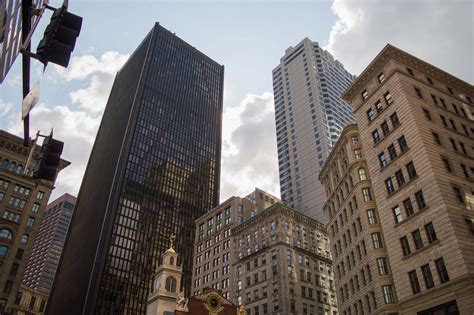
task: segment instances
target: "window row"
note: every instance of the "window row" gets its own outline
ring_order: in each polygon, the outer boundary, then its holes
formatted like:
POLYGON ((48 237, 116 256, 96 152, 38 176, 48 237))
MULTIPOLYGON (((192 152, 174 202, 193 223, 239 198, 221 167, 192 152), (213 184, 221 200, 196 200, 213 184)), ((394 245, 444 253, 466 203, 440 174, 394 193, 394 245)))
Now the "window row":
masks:
MULTIPOLYGON (((385 119, 380 126, 383 136, 385 137, 389 135, 391 131, 388 123, 385 119)), ((390 117, 390 119, 393 129, 394 129, 400 125, 400 121, 395 111, 390 117)), ((372 136, 374 143, 377 143, 382 140, 378 127, 372 132, 372 136)))
MULTIPOLYGON (((415 212, 411 198, 409 197, 402 202, 405 212, 405 214, 402 214, 401 208, 398 204, 394 207, 392 208, 393 216, 394 214, 395 223, 399 223, 401 222, 408 217, 409 217, 415 213, 415 212)), ((422 189, 414 194, 415 198, 418 207, 418 211, 423 209, 427 206, 424 197, 422 189)))
MULTIPOLYGON (((452 95, 456 95, 456 94, 452 88, 448 86, 445 86, 446 90, 452 95)), ((416 77, 415 73, 412 69, 407 67, 406 69, 408 73, 409 74, 414 77, 416 77)), ((430 77, 425 76, 426 81, 427 81, 430 85, 435 86, 434 82, 433 81, 430 77)), ((472 100, 469 95, 464 95, 464 96, 468 102, 472 104, 472 100)))
POLYGON ((1 168, 8 171, 18 173, 16 174, 21 174, 23 170, 23 165, 17 163, 13 161, 9 161, 8 159, 3 159, 2 161, 1 168))
MULTIPOLYGON (((405 178, 404 173, 402 169, 400 169, 395 172, 394 176, 396 180, 399 189, 403 187, 407 182, 405 178)), ((417 175, 417 173, 413 162, 411 160, 409 163, 405 165, 407 174, 408 174, 408 181, 413 180, 417 175)), ((393 181, 393 177, 391 176, 385 180, 385 184, 387 192, 389 195, 395 192, 395 187, 393 181)))
MULTIPOLYGON (((384 149, 378 156, 379 164, 381 169, 385 167, 389 164, 389 162, 386 155, 384 149)), ((392 143, 387 149, 390 157, 390 161, 392 161, 397 158, 399 154, 395 145, 395 144, 392 143)), ((399 148, 402 153, 406 152, 409 148, 405 138, 406 137, 402 136, 397 139, 397 140, 399 148)))
MULTIPOLYGON (((422 249, 424 246, 424 242, 420 230, 416 229, 411 233, 414 245, 416 250, 422 249)), ((424 227, 426 235, 426 240, 431 243, 437 240, 437 236, 432 222, 427 223, 424 227)), ((410 242, 409 241, 408 236, 403 236, 405 237, 400 238, 400 241, 403 255, 406 256, 411 254, 410 242)))
MULTIPOLYGON (((443 257, 435 260, 434 262, 437 272, 439 280, 441 284, 449 281, 449 276, 446 265, 444 261, 443 257)), ((435 286, 433 277, 429 263, 425 265, 421 266, 421 273, 423 277, 426 290, 435 286)), ((413 294, 417 294, 421 292, 421 288, 420 283, 418 279, 417 270, 413 270, 408 273, 408 277, 410 282, 413 294)))

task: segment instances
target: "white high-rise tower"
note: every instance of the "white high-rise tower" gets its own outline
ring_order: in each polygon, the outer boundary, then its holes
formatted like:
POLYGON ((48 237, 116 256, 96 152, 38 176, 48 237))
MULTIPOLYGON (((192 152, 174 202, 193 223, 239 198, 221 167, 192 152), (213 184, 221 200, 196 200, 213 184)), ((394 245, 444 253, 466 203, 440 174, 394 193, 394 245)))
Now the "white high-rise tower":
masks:
POLYGON ((351 105, 342 100, 341 95, 356 77, 349 73, 339 61, 335 60, 331 54, 319 47, 318 43, 306 38, 295 47, 289 47, 281 59, 279 64, 273 71, 273 83, 279 167, 281 198, 292 207, 322 222, 326 222, 323 210, 323 206, 325 198, 323 188, 318 178, 319 171, 336 140, 345 125, 354 122, 351 105))

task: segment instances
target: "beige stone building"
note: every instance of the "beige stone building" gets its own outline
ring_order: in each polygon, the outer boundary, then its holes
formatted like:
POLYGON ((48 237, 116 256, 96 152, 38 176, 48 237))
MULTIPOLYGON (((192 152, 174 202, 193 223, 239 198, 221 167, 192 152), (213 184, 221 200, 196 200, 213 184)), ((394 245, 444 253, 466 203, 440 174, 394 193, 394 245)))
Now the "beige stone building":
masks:
POLYGON ((379 211, 375 200, 368 168, 357 125, 352 124, 345 127, 324 165, 320 175, 320 179, 324 187, 327 198, 324 208, 325 214, 328 219, 328 231, 331 242, 331 246, 338 298, 339 311, 343 314, 368 314, 372 313, 385 314, 397 313, 396 304, 392 303, 396 295, 388 254, 380 220, 379 211))
MULTIPOLYGON (((380 239, 389 259, 389 268, 393 281, 393 289, 382 289, 384 304, 377 307, 393 306, 399 314, 472 314, 474 310, 474 197, 474 90, 473 86, 415 57, 388 44, 344 94, 344 98, 352 103, 360 133, 360 137, 376 204, 378 218, 384 234, 380 239)), ((353 309, 342 309, 343 314, 354 314, 353 309)), ((367 214, 359 210, 361 218, 367 214)), ((364 306, 364 313, 370 313, 364 306)), ((373 238, 370 245, 375 243, 373 238)))
MULTIPOLYGON (((13 308, 21 303, 21 297, 18 293, 33 242, 43 217, 54 183, 42 180, 33 179, 23 174, 30 150, 23 146, 23 140, 0 129, 0 263, 0 312, 11 312, 13 308)), ((68 166, 69 162, 61 160, 60 169, 68 166)), ((39 153, 40 146, 35 146, 35 154, 39 153)), ((39 298, 38 302, 41 306, 42 302, 39 298)))
POLYGON ((238 305, 244 305, 248 315, 272 314, 331 315, 337 314, 337 301, 333 277, 326 226, 315 220, 278 202, 232 229, 232 238, 235 245, 238 257, 233 264, 233 270, 236 282, 232 283, 232 292, 236 299, 238 305))
POLYGON ((254 192, 242 198, 234 196, 228 199, 207 213, 203 216, 196 220, 196 231, 194 249, 193 274, 193 278, 191 291, 193 295, 198 295, 203 293, 205 287, 210 287, 221 291, 224 297, 231 300, 236 304, 236 300, 231 295, 231 283, 236 282, 231 271, 233 262, 235 263, 237 250, 231 238, 231 229, 252 217, 264 209, 281 200, 257 188, 254 192))

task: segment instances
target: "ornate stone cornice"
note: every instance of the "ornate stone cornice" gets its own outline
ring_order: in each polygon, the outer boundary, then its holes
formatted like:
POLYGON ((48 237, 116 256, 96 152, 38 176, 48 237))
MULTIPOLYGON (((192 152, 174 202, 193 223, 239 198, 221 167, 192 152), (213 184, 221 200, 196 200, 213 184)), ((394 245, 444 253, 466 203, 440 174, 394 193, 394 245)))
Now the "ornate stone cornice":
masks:
POLYGON ((457 91, 471 96, 474 92, 474 88, 473 85, 466 82, 406 52, 394 46, 387 44, 384 48, 357 78, 349 88, 345 92, 342 96, 343 99, 350 102, 368 85, 369 81, 378 75, 383 67, 391 60, 397 61, 415 70, 417 70, 438 81, 443 82, 457 91))

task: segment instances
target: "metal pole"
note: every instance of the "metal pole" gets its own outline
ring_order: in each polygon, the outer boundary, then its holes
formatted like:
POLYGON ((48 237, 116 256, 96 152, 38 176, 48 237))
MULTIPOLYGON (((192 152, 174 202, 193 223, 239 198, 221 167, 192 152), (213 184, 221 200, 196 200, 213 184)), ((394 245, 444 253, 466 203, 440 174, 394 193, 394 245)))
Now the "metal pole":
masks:
MULTIPOLYGON (((32 0, 22 0, 22 42, 24 43, 27 41, 31 26, 31 18, 32 0)), ((23 87, 23 99, 27 96, 30 90, 30 56, 26 54, 22 54, 22 65, 23 87)), ((30 143, 29 130, 29 113, 24 119, 24 146, 28 147, 30 143)), ((28 44, 25 48, 29 53, 31 44, 28 41, 28 44)))

